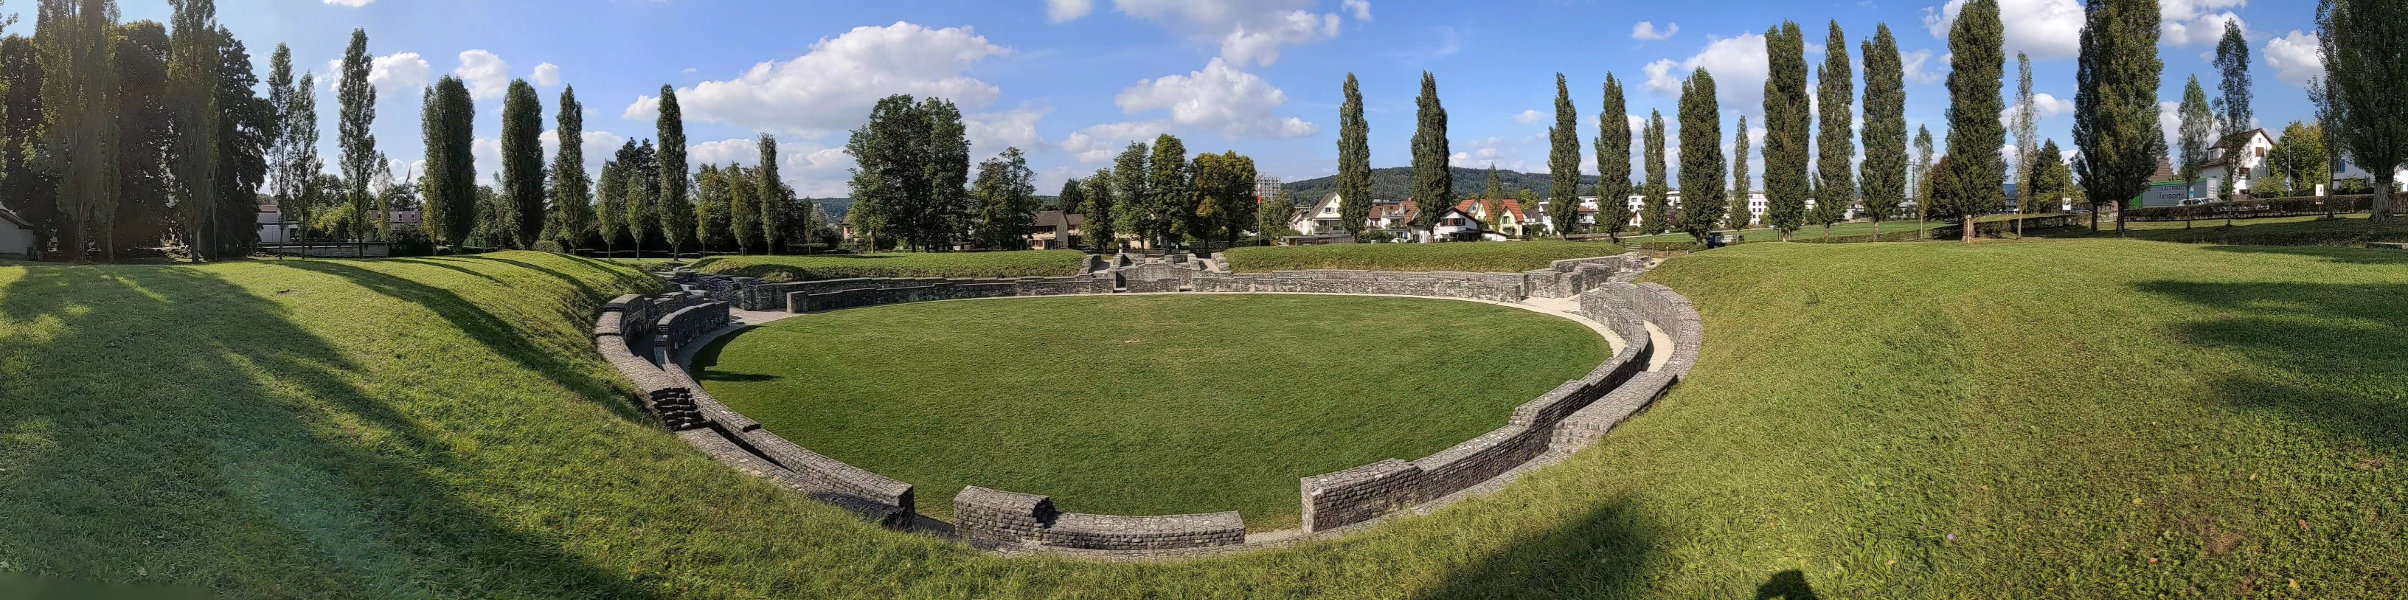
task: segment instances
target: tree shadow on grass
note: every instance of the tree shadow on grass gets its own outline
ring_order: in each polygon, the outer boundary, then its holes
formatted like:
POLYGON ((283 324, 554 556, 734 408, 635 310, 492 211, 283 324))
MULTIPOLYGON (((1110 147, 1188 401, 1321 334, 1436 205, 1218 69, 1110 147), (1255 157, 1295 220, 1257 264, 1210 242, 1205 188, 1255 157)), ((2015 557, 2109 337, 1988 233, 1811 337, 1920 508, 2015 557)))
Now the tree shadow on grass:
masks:
POLYGON ((2408 284, 2208 283, 2181 281, 2155 281, 2138 284, 2138 289, 2214 309, 2207 317, 2178 327, 2177 336, 2187 344, 2238 351, 2263 369, 2231 376, 2214 383, 2218 397, 2241 407, 2272 410, 2296 421, 2355 438, 2393 453, 2408 452, 2408 313, 2401 309, 2401 298, 2408 298, 2408 284))
MULTIPOLYGON (((1444 587, 1419 593, 1414 597, 1432 600, 1466 598, 1634 598, 1647 596, 1647 587, 1640 577, 1659 560, 1656 547, 1665 536, 1660 524, 1646 515, 1630 497, 1622 497, 1595 505, 1578 518, 1567 520, 1544 532, 1515 539, 1496 552, 1447 577, 1444 587)), ((1425 518, 1448 518, 1443 513, 1425 518)))
POLYGON ((448 259, 432 257, 408 257, 383 259, 388 262, 424 265, 441 268, 462 274, 483 279, 490 282, 501 283, 500 281, 489 274, 464 268, 451 263, 454 259, 448 259))
POLYGON ((0 292, 0 431, 0 560, 30 575, 85 580, 198 585, 232 597, 340 597, 429 598, 483 595, 642 597, 650 591, 561 550, 561 541, 499 521, 469 495, 485 460, 453 452, 461 442, 412 417, 399 400, 354 383, 364 370, 336 345, 295 323, 285 307, 198 267, 33 267, 0 292))
POLYGON ((2210 251, 2249 254, 2286 254, 2321 258, 2331 262, 2349 264, 2392 265, 2408 266, 2408 252, 2394 250, 2323 246, 2211 246, 2210 251))

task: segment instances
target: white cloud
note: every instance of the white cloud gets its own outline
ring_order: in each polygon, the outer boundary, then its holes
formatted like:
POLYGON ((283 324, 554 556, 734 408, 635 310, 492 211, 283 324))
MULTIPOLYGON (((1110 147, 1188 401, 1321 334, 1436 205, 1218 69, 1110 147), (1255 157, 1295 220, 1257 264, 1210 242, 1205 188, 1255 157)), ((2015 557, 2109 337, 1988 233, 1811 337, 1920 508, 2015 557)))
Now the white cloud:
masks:
POLYGON ((1049 21, 1055 23, 1061 23, 1079 19, 1090 13, 1093 7, 1093 0, 1046 0, 1046 13, 1049 21))
MULTIPOLYGON (((2247 0, 2164 0, 2161 4, 2161 43, 2172 46, 2213 45, 2220 41, 2226 21, 2242 21, 2237 15, 2229 10, 2219 10, 2246 6, 2247 0)), ((2241 23, 2246 34, 2246 22, 2241 23)))
POLYGON ((1085 128, 1068 136, 1061 144, 1063 150, 1072 154, 1077 160, 1087 163, 1098 163, 1107 162, 1124 150, 1128 143, 1148 141, 1170 130, 1169 124, 1157 121, 1098 124, 1085 128))
POLYGON ((855 166, 857 162, 840 147, 821 148, 806 146, 785 147, 781 146, 781 175, 799 195, 820 198, 849 196, 847 171, 855 166))
POLYGON ((487 99, 501 96, 509 84, 509 66, 498 55, 480 49, 464 51, 459 54, 460 66, 454 71, 466 84, 474 99, 487 99))
MULTIPOLYGON (((2084 23, 2084 8, 2074 0, 2000 0, 1998 4, 2003 27, 2005 52, 2009 55, 2019 52, 2027 53, 2035 60, 2067 59, 2079 55, 2079 35, 2084 23)), ((1951 0, 1943 7, 1928 7, 1924 9, 1923 23, 1934 37, 1945 40, 1966 0, 1951 0)))
MULTIPOLYGON (((813 138, 860 123, 878 99, 894 94, 945 98, 968 110, 990 104, 1001 91, 994 85, 962 75, 965 68, 974 61, 1011 52, 966 28, 932 29, 905 22, 882 27, 858 27, 842 35, 817 41, 806 55, 787 61, 759 63, 731 81, 707 81, 677 91, 685 119, 796 133, 813 138)), ((658 97, 639 97, 622 115, 640 121, 657 111, 658 97)))
POLYGON ((1372 19, 1370 3, 1366 0, 1343 0, 1341 4, 1342 9, 1352 14, 1355 19, 1367 21, 1372 19))
POLYGON ((1007 147, 1016 147, 1026 151, 1036 151, 1045 141, 1036 128, 1038 122, 1052 111, 1048 108, 1024 106, 1008 111, 967 115, 965 119, 966 134, 973 147, 973 158, 980 158, 1000 153, 1007 147))
POLYGON ((1679 30, 1677 23, 1667 23, 1663 29, 1658 30, 1651 21, 1641 21, 1634 26, 1630 35, 1633 39, 1642 40, 1665 40, 1676 34, 1679 30))
POLYGON ((2305 88, 2311 80, 2323 77, 2324 70, 2318 34, 2293 30, 2288 35, 2271 40, 2264 48, 2263 54, 2267 63, 2275 69, 2276 80, 2305 88))
POLYGON ((532 77, 534 83, 544 86, 552 86, 560 84, 559 66, 548 62, 540 64, 533 70, 532 77))
POLYGON ((1723 108, 1752 114, 1761 111, 1763 87, 1769 69, 1764 36, 1757 34, 1744 34, 1736 37, 1712 39, 1703 50, 1679 63, 1666 59, 1656 61, 1643 68, 1647 76, 1646 86, 1649 90, 1669 96, 1677 96, 1680 92, 1680 83, 1702 66, 1711 73, 1716 83, 1719 102, 1723 108))
POLYGON ((1548 116, 1546 114, 1535 110, 1525 110, 1513 116, 1516 122, 1526 124, 1535 123, 1548 116))
POLYGON ((758 164, 759 148, 757 140, 753 138, 734 138, 691 145, 688 150, 690 165, 735 165, 758 164))
POLYGON ((1171 122, 1182 126, 1213 129, 1232 139, 1253 138, 1288 139, 1317 133, 1317 126, 1297 118, 1274 116, 1271 111, 1287 100, 1284 93, 1258 76, 1233 68, 1222 59, 1215 58, 1202 70, 1183 75, 1170 75, 1142 81, 1120 93, 1114 101, 1129 115, 1155 110, 1168 110, 1171 122))
POLYGON ((375 0, 324 0, 325 4, 345 6, 354 8, 366 6, 375 0))
MULTIPOLYGON (((2075 110, 2075 105, 2072 101, 2058 98, 2046 93, 2035 93, 2033 102, 2036 121, 2042 121, 2062 115, 2069 114, 2075 110)), ((2020 103, 2001 111, 1999 117, 2002 124, 2012 129, 2014 119, 2024 107, 2020 103)))
MULTIPOLYGON (((399 90, 409 90, 424 86, 430 81, 431 65, 416 52, 404 52, 371 59, 370 83, 382 91, 399 90)), ((328 89, 336 89, 340 83, 342 69, 341 58, 329 60, 327 73, 333 74, 322 78, 328 85, 328 89)))
MULTIPOLYGON (((1137 18, 1153 21, 1172 31, 1200 42, 1218 44, 1222 57, 1239 67, 1272 65, 1277 61, 1281 46, 1317 42, 1339 36, 1339 15, 1335 13, 1315 13, 1311 11, 1318 0, 1114 0, 1121 12, 1137 18)), ((1354 9, 1359 17, 1368 17, 1368 2, 1354 9)))
POLYGON ((2161 131, 2169 149, 2176 148, 2180 129, 2179 102, 2160 102, 2159 120, 2161 127, 2161 131))
POLYGON ((1471 141, 1458 152, 1449 156, 1449 166, 1461 168, 1486 168, 1492 165, 1501 170, 1510 171, 1532 171, 1531 163, 1514 157, 1518 153, 1514 145, 1499 136, 1471 141))
POLYGON ((1922 85, 1935 84, 1943 81, 1951 63, 1952 55, 1939 56, 1937 62, 1933 63, 1934 55, 1932 50, 1925 49, 1900 53, 1904 79, 1910 83, 1922 85))

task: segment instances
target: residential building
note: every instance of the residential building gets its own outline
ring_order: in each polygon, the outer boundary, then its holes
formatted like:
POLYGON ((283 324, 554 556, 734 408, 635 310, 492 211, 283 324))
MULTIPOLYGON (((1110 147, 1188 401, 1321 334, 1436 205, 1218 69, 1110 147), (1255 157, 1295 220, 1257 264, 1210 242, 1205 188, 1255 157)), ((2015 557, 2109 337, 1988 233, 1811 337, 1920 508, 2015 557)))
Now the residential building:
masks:
POLYGON ((20 216, 4 207, 0 207, 0 257, 10 257, 22 259, 30 259, 34 257, 37 238, 32 224, 20 216))
POLYGON ((1487 224, 1459 207, 1451 207, 1439 214, 1430 232, 1432 238, 1439 240, 1454 241, 1474 241, 1479 240, 1502 241, 1507 239, 1504 234, 1490 230, 1487 224))
POLYGON ((1298 212, 1290 219, 1290 227, 1303 236, 1326 235, 1345 232, 1340 211, 1341 197, 1333 192, 1304 210, 1298 212))
POLYGON ((1495 201, 1499 208, 1498 214, 1488 214, 1489 199, 1467 199, 1458 203, 1456 209, 1488 225, 1487 229, 1501 234, 1506 237, 1520 237, 1526 226, 1543 227, 1532 223, 1530 218, 1524 211, 1517 199, 1499 199, 1495 201))
POLYGON ((1418 204, 1411 201, 1383 201, 1375 200, 1367 217, 1367 230, 1396 230, 1409 229, 1418 213, 1418 204))
MULTIPOLYGON (((2357 180, 2372 181, 2372 175, 2364 167, 2348 157, 2344 156, 2335 161, 2332 170, 2332 178, 2335 182, 2347 180, 2357 180)), ((2395 168, 2394 181, 2395 189, 2402 191, 2408 191, 2408 164, 2403 164, 2395 168)))
POLYGON ((2214 198, 2219 196, 2227 180, 2237 183, 2237 189, 2248 190, 2256 181, 2269 175, 2265 158, 2275 143, 2263 128, 2226 136, 2209 149, 2206 161, 2201 165, 2200 178, 2191 188, 2192 198, 2214 198))
POLYGON ((1083 215, 1059 210, 1041 210, 1036 213, 1027 237, 1032 249, 1046 250, 1071 248, 1071 239, 1079 234, 1085 220, 1083 215))

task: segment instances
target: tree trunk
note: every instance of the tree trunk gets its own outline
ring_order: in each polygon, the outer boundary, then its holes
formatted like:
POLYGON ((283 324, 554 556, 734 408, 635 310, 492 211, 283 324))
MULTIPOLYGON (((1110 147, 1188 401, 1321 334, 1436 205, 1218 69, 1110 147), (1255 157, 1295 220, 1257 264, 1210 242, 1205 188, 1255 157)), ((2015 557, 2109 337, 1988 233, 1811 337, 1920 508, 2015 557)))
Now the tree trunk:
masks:
MULTIPOLYGON (((2390 193, 2394 187, 2392 177, 2388 174, 2374 176, 2375 187, 2371 206, 2370 223, 2380 225, 2387 223, 2391 213, 2390 200, 2390 193)), ((2375 169, 2379 171, 2385 169, 2375 169)))
POLYGON ((1968 215, 1963 221, 1961 241, 1968 243, 1974 242, 1978 236, 1977 232, 1978 228, 1975 216, 1968 215))
POLYGON ((1880 231, 1880 220, 1876 219, 1872 222, 1873 226, 1874 236, 1873 242, 1878 243, 1882 241, 1880 231))

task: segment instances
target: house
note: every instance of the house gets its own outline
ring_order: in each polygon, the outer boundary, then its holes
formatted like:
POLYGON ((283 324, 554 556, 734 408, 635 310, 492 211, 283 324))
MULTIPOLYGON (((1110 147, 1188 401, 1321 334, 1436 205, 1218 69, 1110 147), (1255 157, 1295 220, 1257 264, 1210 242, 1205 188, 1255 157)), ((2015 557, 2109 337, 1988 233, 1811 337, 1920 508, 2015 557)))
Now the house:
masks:
POLYGON ((1492 200, 1484 199, 1467 199, 1458 203, 1456 209, 1469 215, 1489 225, 1488 229, 1507 237, 1521 237, 1526 226, 1534 226, 1517 199, 1496 199, 1492 202, 1499 207, 1498 214, 1490 214, 1488 210, 1492 200))
POLYGON ((1032 249, 1048 250, 1070 248, 1070 241, 1072 237, 1080 235, 1080 229, 1085 220, 1083 215, 1057 210, 1041 210, 1036 213, 1027 236, 1032 249))
POLYGON ((2263 128, 2230 135, 2217 142, 2208 152, 2207 158, 2199 171, 2201 179, 2192 186, 2192 196, 2206 198, 2218 197, 2226 181, 2233 181, 2239 190, 2248 190, 2256 181, 2269 175, 2266 157, 2275 144, 2263 128))
MULTIPOLYGON (((2336 160, 2331 171, 2333 181, 2354 180, 2372 181, 2372 175, 2359 164, 2345 156, 2336 160)), ((2408 191, 2408 164, 2404 164, 2395 168, 2393 180, 2396 190, 2408 191)))
MULTIPOLYGON (((260 204, 255 222, 260 243, 267 245, 304 244, 302 223, 283 213, 277 204, 260 204)), ((397 230, 411 230, 423 228, 423 213, 417 210, 397 210, 386 214, 388 229, 397 230)), ((382 241, 381 236, 371 235, 369 241, 382 241)))
POLYGON ((1367 218, 1367 228, 1371 230, 1398 230, 1412 228, 1413 219, 1418 215, 1418 205, 1411 201, 1375 201, 1367 218))
POLYGON ((0 207, 0 257, 12 257, 22 259, 32 259, 34 255, 37 238, 34 232, 34 227, 30 222, 4 207, 0 207))
POLYGON ((1340 207, 1341 199, 1338 194, 1332 193, 1310 206, 1307 210, 1299 211, 1290 219, 1290 228, 1305 236, 1325 235, 1345 232, 1342 222, 1340 207))

